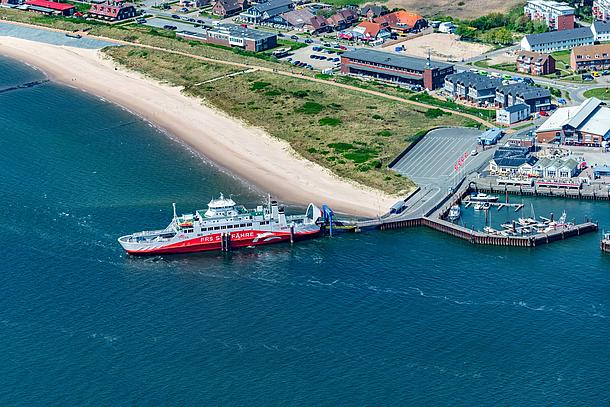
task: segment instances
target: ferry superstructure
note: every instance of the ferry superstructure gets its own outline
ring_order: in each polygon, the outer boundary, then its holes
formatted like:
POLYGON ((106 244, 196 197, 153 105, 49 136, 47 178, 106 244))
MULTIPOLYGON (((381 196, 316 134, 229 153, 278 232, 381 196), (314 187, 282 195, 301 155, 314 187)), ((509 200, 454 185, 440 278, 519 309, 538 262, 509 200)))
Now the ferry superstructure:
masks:
POLYGON ((127 253, 134 255, 154 255, 176 253, 186 253, 252 246, 304 239, 317 236, 320 232, 320 226, 316 223, 321 215, 321 211, 313 204, 309 205, 305 216, 295 217, 287 217, 283 207, 278 206, 278 202, 269 200, 267 206, 260 205, 254 210, 247 210, 244 206, 238 205, 230 198, 226 198, 221 194, 218 199, 212 199, 208 204, 207 210, 198 210, 193 213, 177 216, 175 205, 173 219, 165 229, 139 232, 120 237, 118 241, 127 253))

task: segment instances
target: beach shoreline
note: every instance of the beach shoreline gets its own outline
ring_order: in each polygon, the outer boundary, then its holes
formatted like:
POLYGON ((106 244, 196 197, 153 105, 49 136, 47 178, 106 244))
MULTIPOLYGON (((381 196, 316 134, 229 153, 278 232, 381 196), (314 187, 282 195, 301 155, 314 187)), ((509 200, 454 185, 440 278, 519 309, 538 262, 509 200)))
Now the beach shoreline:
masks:
POLYGON ((218 110, 204 104, 201 100, 183 94, 180 88, 164 84, 117 65, 98 50, 53 45, 18 38, 2 36, 0 40, 0 53, 38 68, 54 82, 70 86, 84 91, 113 103, 140 117, 166 133, 172 138, 176 138, 222 169, 285 202, 306 206, 310 202, 327 204, 337 212, 356 216, 373 217, 384 214, 399 198, 340 178, 329 170, 303 158, 284 141, 274 138, 261 129, 250 126, 218 110))

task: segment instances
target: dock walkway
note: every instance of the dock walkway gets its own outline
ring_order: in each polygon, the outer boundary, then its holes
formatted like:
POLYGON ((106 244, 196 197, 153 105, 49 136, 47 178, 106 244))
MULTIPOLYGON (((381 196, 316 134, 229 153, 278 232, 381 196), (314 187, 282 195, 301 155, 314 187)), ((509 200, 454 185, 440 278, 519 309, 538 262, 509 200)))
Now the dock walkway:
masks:
MULTIPOLYGON (((477 231, 443 220, 452 205, 458 204, 471 192, 475 190, 481 191, 472 176, 463 181, 455 193, 446 195, 441 201, 421 217, 414 214, 396 215, 391 215, 356 223, 357 230, 376 228, 380 230, 386 230, 424 226, 468 241, 474 244, 485 245, 522 247, 534 247, 565 239, 598 230, 598 225, 592 222, 588 222, 558 228, 549 232, 535 234, 527 236, 505 236, 477 231)), ((507 206, 514 206, 518 211, 523 205, 493 203, 500 208, 507 206)), ((610 241, 606 247, 610 253, 610 241)), ((602 251, 605 246, 602 242, 602 251)))

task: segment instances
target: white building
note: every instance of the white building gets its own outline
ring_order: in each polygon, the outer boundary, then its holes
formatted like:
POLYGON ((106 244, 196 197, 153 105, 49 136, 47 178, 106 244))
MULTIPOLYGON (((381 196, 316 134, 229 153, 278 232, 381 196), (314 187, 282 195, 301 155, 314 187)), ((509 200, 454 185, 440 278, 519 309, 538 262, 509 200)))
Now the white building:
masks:
POLYGON ((511 125, 518 122, 523 121, 528 119, 530 115, 530 106, 526 104, 522 103, 503 108, 496 111, 496 122, 507 125, 511 125))
POLYGON ((565 30, 574 28, 575 16, 575 9, 567 4, 554 1, 542 0, 529 0, 524 8, 524 12, 531 20, 540 21, 544 21, 551 30, 565 30))
POLYGON ((595 19, 599 21, 605 21, 610 19, 610 0, 593 0, 592 14, 595 19))
POLYGON ((591 27, 592 33, 593 31, 595 41, 601 42, 605 42, 610 41, 610 21, 606 22, 607 21, 594 21, 591 27))
POLYGON ((442 33, 451 33, 455 32, 456 26, 451 22, 441 22, 438 27, 438 31, 442 33))
POLYGON ((543 53, 550 53, 565 50, 570 50, 577 46, 594 45, 595 37, 592 28, 587 27, 568 30, 554 31, 538 34, 533 34, 524 36, 520 44, 522 50, 543 53))

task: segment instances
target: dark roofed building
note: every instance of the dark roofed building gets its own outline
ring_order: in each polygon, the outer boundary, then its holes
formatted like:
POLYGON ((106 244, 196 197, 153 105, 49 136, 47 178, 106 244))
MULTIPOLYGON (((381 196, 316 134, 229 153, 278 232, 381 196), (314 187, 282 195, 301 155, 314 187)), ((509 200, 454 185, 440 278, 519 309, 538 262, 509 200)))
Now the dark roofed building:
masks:
POLYGON ((226 17, 231 16, 237 14, 243 10, 242 5, 236 0, 218 0, 214 2, 212 9, 212 14, 217 15, 222 17, 226 17))
POLYGON ((120 0, 107 0, 100 3, 93 3, 89 11, 89 16, 93 18, 102 19, 110 21, 118 21, 135 17, 137 13, 134 4, 124 2, 120 0))
POLYGON ((273 22, 282 23, 282 19, 278 16, 294 9, 294 5, 292 0, 270 0, 264 3, 256 4, 240 14, 240 18, 245 21, 250 23, 273 22))
POLYGON ((339 11, 327 19, 327 25, 331 28, 338 31, 345 29, 353 25, 358 19, 358 14, 355 10, 347 8, 339 11))
POLYGON ((378 5, 366 5, 360 9, 360 16, 367 19, 372 20, 372 19, 386 14, 390 12, 389 11, 387 7, 378 5))
POLYGON ((466 100, 479 105, 490 104, 494 103, 496 95, 496 88, 502 85, 502 79, 480 75, 469 71, 452 74, 445 77, 444 82, 444 90, 453 97, 462 100, 466 100))
POLYGON ((533 86, 523 83, 514 83, 516 84, 503 85, 497 88, 495 101, 497 106, 503 108, 523 103, 528 105, 530 108, 530 113, 549 110, 551 109, 551 92, 547 89, 533 86))
POLYGON ((294 10, 281 14, 280 17, 284 20, 286 25, 311 33, 317 33, 329 30, 325 17, 314 15, 309 9, 303 8, 304 9, 294 10))
POLYGON ((341 73, 346 74, 369 77, 398 84, 417 85, 430 90, 442 87, 446 76, 454 73, 454 65, 440 62, 394 54, 386 52, 360 48, 355 50, 346 52, 341 55, 341 73))

